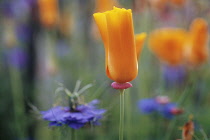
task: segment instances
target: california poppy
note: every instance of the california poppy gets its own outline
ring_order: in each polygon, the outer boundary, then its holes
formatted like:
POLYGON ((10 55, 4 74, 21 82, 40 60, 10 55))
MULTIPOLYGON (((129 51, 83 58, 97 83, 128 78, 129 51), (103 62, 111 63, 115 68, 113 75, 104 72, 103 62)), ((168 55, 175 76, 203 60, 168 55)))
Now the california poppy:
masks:
POLYGON ((183 55, 184 47, 186 40, 186 33, 184 30, 175 28, 164 28, 153 31, 150 35, 149 40, 149 45, 152 52, 161 60, 171 65, 177 65, 182 63, 183 61, 183 55))
POLYGON ((191 25, 190 28, 188 39, 186 47, 186 53, 185 53, 187 61, 191 64, 194 65, 202 64, 203 62, 207 61, 208 57, 208 45, 207 47, 208 41, 208 27, 207 23, 204 19, 198 18, 194 20, 191 25))
POLYGON ((46 27, 51 27, 55 25, 56 23, 57 25, 58 15, 58 1, 56 0, 38 0, 39 15, 41 24, 46 27))
POLYGON ((137 36, 137 41, 135 41, 134 31, 133 27, 132 12, 130 9, 127 10, 123 8, 122 9, 114 7, 114 9, 103 13, 96 13, 93 15, 100 32, 104 43, 105 48, 106 64, 106 73, 109 78, 119 83, 124 83, 129 82, 136 78, 138 71, 138 63, 137 59, 138 55, 137 53, 140 53, 141 47, 143 43, 142 43, 146 36, 146 35, 137 36))

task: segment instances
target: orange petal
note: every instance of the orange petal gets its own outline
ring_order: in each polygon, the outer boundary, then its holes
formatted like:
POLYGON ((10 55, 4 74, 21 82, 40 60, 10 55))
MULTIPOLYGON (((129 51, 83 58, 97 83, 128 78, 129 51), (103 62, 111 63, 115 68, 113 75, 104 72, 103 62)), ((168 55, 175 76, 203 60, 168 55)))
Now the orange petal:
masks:
POLYGON ((134 39, 134 34, 132 18, 131 11, 129 10, 114 8, 115 9, 111 11, 106 13, 107 23, 109 41, 108 50, 108 67, 107 72, 111 78, 113 80, 117 82, 122 83, 128 82, 134 79, 137 75, 137 66, 136 53, 134 39))
POLYGON ((143 45, 147 35, 146 33, 143 33, 135 35, 136 46, 137 60, 139 58, 143 45))
POLYGON ((181 29, 171 28, 161 28, 163 29, 156 30, 151 33, 149 39, 149 45, 151 50, 159 59, 172 65, 176 65, 182 63, 184 59, 184 46, 186 42, 186 33, 185 31, 181 29))
POLYGON ((195 64, 195 65, 200 64, 206 61, 208 57, 208 46, 207 48, 208 40, 208 27, 207 23, 204 19, 198 18, 194 20, 190 27, 189 37, 188 50, 189 50, 188 54, 187 58, 188 57, 190 63, 195 64))

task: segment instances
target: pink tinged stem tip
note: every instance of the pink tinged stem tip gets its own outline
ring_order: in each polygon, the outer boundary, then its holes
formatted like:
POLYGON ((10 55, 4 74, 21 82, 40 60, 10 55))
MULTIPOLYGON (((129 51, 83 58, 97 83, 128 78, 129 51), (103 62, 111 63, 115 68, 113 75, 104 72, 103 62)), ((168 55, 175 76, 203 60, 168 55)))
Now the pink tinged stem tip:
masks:
POLYGON ((117 89, 126 89, 132 87, 132 84, 128 82, 124 83, 120 83, 114 82, 111 84, 112 88, 117 89))

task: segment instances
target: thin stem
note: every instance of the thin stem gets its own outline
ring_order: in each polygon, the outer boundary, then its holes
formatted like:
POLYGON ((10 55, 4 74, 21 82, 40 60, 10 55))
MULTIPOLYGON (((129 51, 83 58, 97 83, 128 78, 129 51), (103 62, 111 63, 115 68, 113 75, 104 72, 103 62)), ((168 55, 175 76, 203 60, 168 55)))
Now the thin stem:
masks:
POLYGON ((71 140, 76 140, 75 130, 73 129, 71 129, 71 140))
POLYGON ((119 131, 119 140, 123 140, 124 125, 124 91, 126 90, 122 89, 124 90, 120 90, 120 116, 119 131))
POLYGON ((13 98, 14 110, 15 123, 16 127, 17 137, 21 139, 22 138, 26 137, 26 118, 25 113, 24 98, 22 86, 21 76, 19 71, 15 69, 11 68, 10 69, 11 86, 12 98, 13 98))

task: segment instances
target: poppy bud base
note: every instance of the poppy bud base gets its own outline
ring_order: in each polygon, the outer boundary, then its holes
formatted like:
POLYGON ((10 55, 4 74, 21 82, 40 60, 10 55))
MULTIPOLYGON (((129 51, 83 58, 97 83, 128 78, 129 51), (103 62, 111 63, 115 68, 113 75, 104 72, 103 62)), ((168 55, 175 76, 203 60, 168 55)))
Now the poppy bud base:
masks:
POLYGON ((128 82, 124 83, 120 83, 114 82, 111 84, 112 88, 117 89, 126 89, 132 87, 132 84, 128 82))

